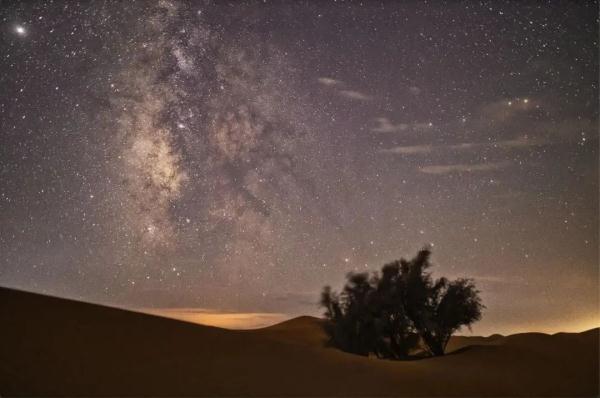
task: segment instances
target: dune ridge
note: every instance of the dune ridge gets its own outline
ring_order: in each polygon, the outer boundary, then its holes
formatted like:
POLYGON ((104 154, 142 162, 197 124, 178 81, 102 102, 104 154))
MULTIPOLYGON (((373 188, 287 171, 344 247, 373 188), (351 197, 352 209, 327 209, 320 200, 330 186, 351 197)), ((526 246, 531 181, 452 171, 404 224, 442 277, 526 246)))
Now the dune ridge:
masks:
POLYGON ((317 396, 598 396, 598 370, 599 328, 580 333, 558 333, 553 335, 526 333, 507 336, 471 337, 458 336, 452 339, 446 356, 406 362, 380 360, 348 354, 326 346, 320 320, 312 317, 300 317, 265 328, 252 330, 228 330, 97 305, 4 288, 0 288, 0 324, 2 328, 2 343, 0 347, 0 395, 76 395, 97 396, 116 395, 191 396, 272 396, 276 395, 317 396))

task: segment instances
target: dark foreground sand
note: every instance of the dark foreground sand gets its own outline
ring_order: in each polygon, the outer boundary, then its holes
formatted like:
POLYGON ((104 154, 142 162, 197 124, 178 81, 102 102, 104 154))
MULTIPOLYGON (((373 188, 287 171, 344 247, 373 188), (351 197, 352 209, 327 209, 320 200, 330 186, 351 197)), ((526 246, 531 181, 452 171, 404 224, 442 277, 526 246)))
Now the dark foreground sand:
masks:
POLYGON ((318 318, 302 317, 267 328, 253 331, 235 331, 197 325, 133 312, 0 288, 0 395, 112 395, 163 395, 176 396, 205 395, 254 396, 258 395, 415 396, 441 395, 500 396, 598 396, 599 329, 576 334, 562 333, 553 335, 526 333, 503 337, 456 337, 450 344, 451 354, 444 357, 402 362, 386 361, 347 354, 323 345, 324 337, 318 318))

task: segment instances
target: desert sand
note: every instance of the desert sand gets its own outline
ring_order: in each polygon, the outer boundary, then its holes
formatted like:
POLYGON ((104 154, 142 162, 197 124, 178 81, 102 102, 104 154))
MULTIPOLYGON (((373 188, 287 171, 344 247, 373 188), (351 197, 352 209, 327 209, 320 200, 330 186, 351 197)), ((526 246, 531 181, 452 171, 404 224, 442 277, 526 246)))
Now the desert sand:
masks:
POLYGON ((598 396, 599 328, 580 333, 562 333, 551 335, 535 333, 485 337, 455 337, 449 344, 449 354, 443 357, 400 362, 351 355, 326 346, 320 319, 301 317, 267 328, 248 331, 220 329, 113 308, 8 289, 0 287, 0 322, 2 342, 0 346, 0 395, 84 395, 88 396, 117 395, 189 396, 194 395, 263 396, 267 395, 324 396, 570 396, 598 396))

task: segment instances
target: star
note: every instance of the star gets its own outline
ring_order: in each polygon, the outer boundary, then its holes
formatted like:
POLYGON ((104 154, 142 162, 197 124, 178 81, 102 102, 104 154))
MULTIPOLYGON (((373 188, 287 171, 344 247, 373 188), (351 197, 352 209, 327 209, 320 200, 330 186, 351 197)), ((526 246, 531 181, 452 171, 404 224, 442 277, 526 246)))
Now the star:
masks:
POLYGON ((20 36, 25 36, 27 33, 27 31, 25 27, 21 25, 16 25, 14 29, 15 33, 20 36))

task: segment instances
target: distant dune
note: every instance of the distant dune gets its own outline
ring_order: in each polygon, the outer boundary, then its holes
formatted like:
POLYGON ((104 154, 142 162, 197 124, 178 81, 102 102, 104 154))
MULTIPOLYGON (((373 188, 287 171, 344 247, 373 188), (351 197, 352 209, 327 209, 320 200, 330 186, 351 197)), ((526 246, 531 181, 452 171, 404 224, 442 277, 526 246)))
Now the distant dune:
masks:
POLYGON ((0 288, 0 395, 86 395, 147 395, 160 396, 203 395, 256 396, 260 395, 343 396, 432 396, 541 396, 598 396, 599 329, 578 333, 561 333, 553 335, 526 333, 508 336, 474 337, 456 337, 450 343, 450 354, 443 357, 403 362, 379 360, 352 355, 324 346, 325 338, 317 318, 301 317, 267 328, 249 331, 229 330, 205 326, 107 307, 0 288))

